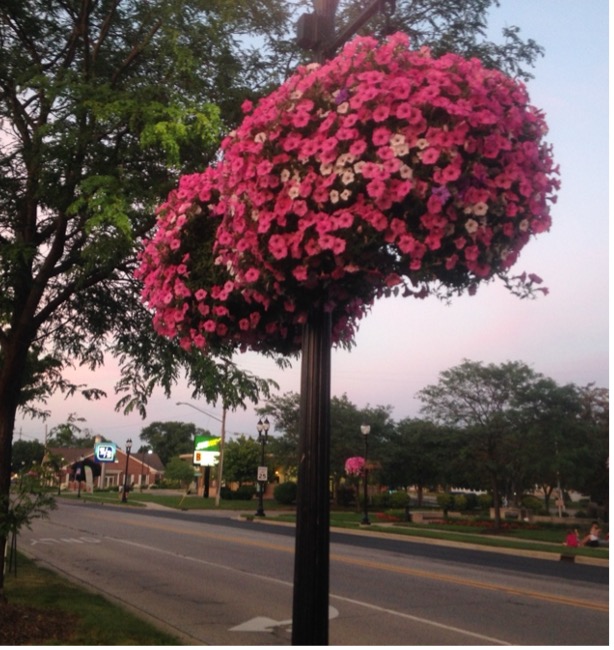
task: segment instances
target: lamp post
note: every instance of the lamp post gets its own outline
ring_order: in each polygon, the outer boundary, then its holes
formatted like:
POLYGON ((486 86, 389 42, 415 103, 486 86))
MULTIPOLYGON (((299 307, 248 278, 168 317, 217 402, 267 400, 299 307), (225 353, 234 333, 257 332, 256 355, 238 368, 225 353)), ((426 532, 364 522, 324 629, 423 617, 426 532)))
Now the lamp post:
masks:
POLYGON ((268 478, 268 470, 265 464, 264 451, 270 425, 268 419, 265 419, 264 423, 260 418, 257 425, 258 439, 261 445, 261 463, 258 468, 257 479, 259 487, 259 505, 255 516, 266 516, 263 507, 263 495, 268 478))
POLYGON ((81 494, 81 484, 83 468, 83 461, 84 457, 80 455, 80 459, 77 467, 75 471, 75 475, 77 479, 78 489, 77 493, 77 497, 80 498, 81 494))
POLYGON ((367 460, 368 456, 368 438, 370 431, 370 426, 364 423, 361 427, 361 432, 363 435, 365 443, 365 448, 363 472, 364 478, 363 494, 364 508, 364 514, 361 523, 363 525, 370 525, 370 521, 368 515, 368 494, 367 492, 368 476, 367 460))
POLYGON ((188 402, 177 402, 176 405, 186 405, 216 420, 221 423, 220 447, 218 467, 217 478, 216 503, 216 508, 220 503, 220 495, 222 483, 225 436, 226 430, 226 412, 227 410, 225 406, 223 407, 222 418, 221 418, 198 407, 188 402))
POLYGON ((127 502, 127 488, 128 468, 130 453, 132 445, 132 440, 129 438, 126 442, 126 461, 123 486, 122 497, 121 501, 124 503, 127 502))
POLYGON ((141 473, 139 485, 139 490, 142 494, 143 488, 145 481, 144 460, 146 452, 149 455, 153 453, 153 450, 144 446, 140 448, 141 456, 141 473))

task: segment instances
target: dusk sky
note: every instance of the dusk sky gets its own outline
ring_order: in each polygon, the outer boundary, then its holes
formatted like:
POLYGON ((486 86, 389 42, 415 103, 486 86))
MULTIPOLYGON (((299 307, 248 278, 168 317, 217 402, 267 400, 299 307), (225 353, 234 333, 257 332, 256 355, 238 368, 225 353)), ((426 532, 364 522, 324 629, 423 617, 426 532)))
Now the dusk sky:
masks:
MULTIPOLYGON (((545 112, 550 131, 547 140, 553 144, 555 160, 560 164, 562 186, 552 211, 553 225, 551 231, 532 240, 524 249, 513 271, 533 272, 541 276, 550 294, 533 300, 518 300, 497 282, 480 287, 476 296, 457 298, 448 306, 434 299, 390 299, 379 301, 361 324, 353 350, 334 350, 332 361, 332 394, 344 395, 359 408, 391 404, 393 420, 419 416, 420 404, 414 395, 426 385, 436 383, 441 372, 467 359, 489 363, 520 361, 561 384, 609 386, 608 311, 608 180, 609 145, 608 124, 608 0, 502 0, 500 9, 492 11, 490 22, 494 40, 504 25, 519 25, 522 38, 532 38, 545 48, 545 57, 539 59, 528 87, 532 103, 545 112)), ((91 403, 79 398, 56 397, 46 405, 52 414, 46 423, 18 418, 14 438, 44 440, 45 425, 49 430, 66 421, 70 412, 86 419, 82 426, 123 446, 130 436, 138 449, 140 429, 155 421, 189 421, 218 433, 219 423, 186 406, 176 406, 177 401, 191 402, 189 389, 179 385, 169 401, 159 393, 149 404, 147 419, 115 413, 113 387, 119 377, 117 367, 111 363, 95 374, 75 371, 71 378, 107 390, 108 399, 91 403)), ((240 366, 261 376, 274 378, 280 385, 280 393, 300 390, 300 360, 294 361, 292 369, 281 372, 270 361, 251 353, 235 357, 240 366)), ((228 414, 227 431, 256 436, 257 417, 250 407, 228 414)), ((221 417, 221 406, 192 401, 194 406, 221 417)))

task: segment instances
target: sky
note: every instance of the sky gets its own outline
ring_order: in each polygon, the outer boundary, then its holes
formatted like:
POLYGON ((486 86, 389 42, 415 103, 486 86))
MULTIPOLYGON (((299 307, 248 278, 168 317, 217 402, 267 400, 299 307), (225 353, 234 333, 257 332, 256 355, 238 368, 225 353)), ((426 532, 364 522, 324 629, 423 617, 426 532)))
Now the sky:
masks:
MULTIPOLYGON (((609 386, 609 276, 608 183, 609 179, 608 0, 501 0, 500 8, 491 10, 489 22, 493 41, 504 26, 518 25, 523 39, 532 38, 545 48, 545 56, 538 60, 528 86, 531 103, 545 112, 556 161, 560 164, 562 186, 552 212, 552 230, 534 239, 525 247, 513 271, 538 273, 550 291, 549 296, 521 301, 496 282, 480 287, 476 296, 455 298, 448 306, 434 298, 423 300, 395 298, 378 301, 361 324, 353 350, 332 350, 331 393, 338 396, 344 395, 359 408, 390 404, 394 421, 421 415, 416 393, 439 379, 440 373, 468 359, 486 364, 519 361, 562 384, 609 386)), ((169 400, 160 391, 150 402, 146 419, 115 412, 114 386, 120 373, 112 360, 94 374, 76 369, 70 378, 105 389, 109 398, 92 403, 75 396, 67 400, 58 395, 46 404, 51 414, 46 422, 18 417, 14 439, 45 441, 45 432, 67 421, 70 413, 84 419, 81 426, 124 447, 128 437, 138 449, 140 430, 154 421, 185 421, 218 433, 221 405, 190 400, 191 390, 179 384, 169 400)), ((290 370, 280 371, 272 362, 253 352, 235 357, 239 367, 278 382, 280 394, 300 390, 300 358, 290 370)), ((239 434, 255 436, 258 417, 252 406, 227 414, 227 431, 230 438, 239 434)))

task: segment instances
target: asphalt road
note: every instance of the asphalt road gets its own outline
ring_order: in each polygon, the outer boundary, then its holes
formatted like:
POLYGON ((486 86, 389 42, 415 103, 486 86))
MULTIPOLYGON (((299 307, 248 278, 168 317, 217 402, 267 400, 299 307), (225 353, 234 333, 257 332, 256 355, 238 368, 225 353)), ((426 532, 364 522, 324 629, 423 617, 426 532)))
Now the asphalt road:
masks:
MULTIPOLYGON (((60 501, 58 510, 20 534, 19 549, 86 586, 94 588, 181 637, 186 643, 217 645, 290 645, 294 540, 294 528, 241 520, 234 513, 199 513, 93 505, 60 501)), ((605 645, 609 644, 608 567, 567 563, 397 539, 366 533, 333 532, 331 541, 330 610, 330 645, 605 645)))

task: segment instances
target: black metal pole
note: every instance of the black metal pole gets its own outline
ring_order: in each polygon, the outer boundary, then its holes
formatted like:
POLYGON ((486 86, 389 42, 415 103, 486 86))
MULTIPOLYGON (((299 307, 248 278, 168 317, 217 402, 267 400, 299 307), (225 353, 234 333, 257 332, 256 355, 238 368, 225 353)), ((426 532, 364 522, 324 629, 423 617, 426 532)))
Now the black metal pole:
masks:
POLYGON ((331 339, 331 315, 320 309, 311 312, 303 328, 299 446, 296 541, 295 554, 292 637, 292 645, 328 645, 329 558, 329 510, 330 410, 331 339))
POLYGON ((122 497, 121 501, 124 503, 127 502, 127 476, 129 460, 130 453, 130 449, 128 446, 127 450, 125 471, 123 488, 122 497))
MULTIPOLYGON (((265 484, 263 481, 258 481, 259 493, 259 503, 257 511, 255 516, 265 516, 263 505, 263 495, 265 484)), ((264 465, 264 456, 265 436, 259 431, 259 439, 261 446, 261 467, 265 466, 264 465)))
POLYGON ((210 473, 211 467, 209 466, 205 466, 204 476, 203 495, 204 498, 209 498, 209 491, 210 473))
POLYGON ((361 523, 364 525, 370 525, 370 521, 368 515, 368 468, 367 464, 368 452, 368 435, 364 435, 365 443, 364 471, 363 474, 364 481, 363 490, 364 512, 363 518, 361 523))

